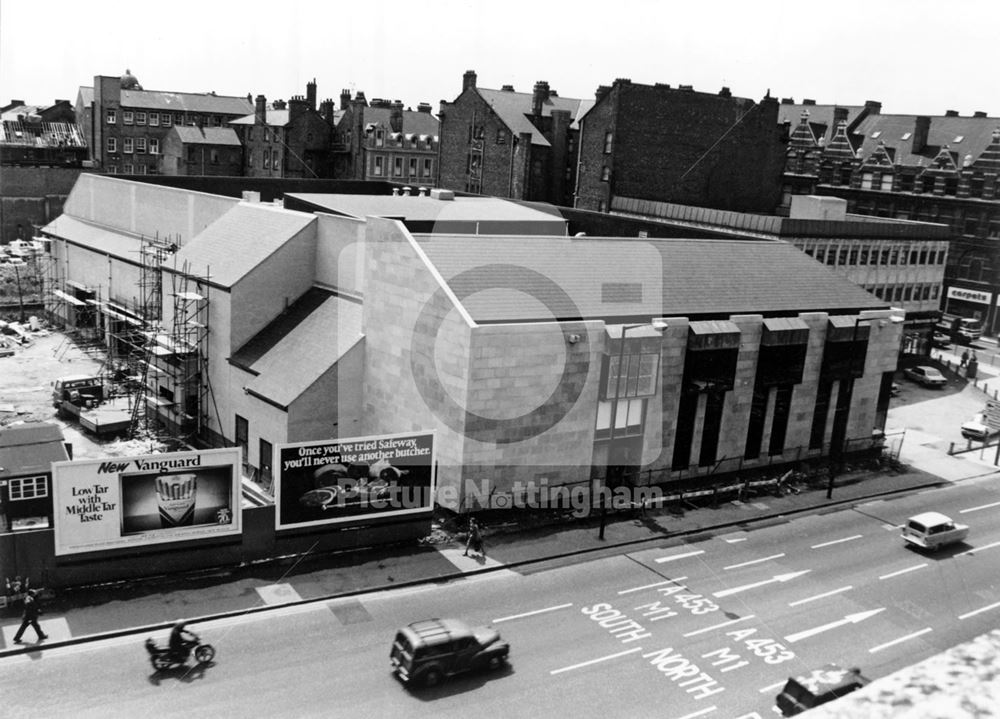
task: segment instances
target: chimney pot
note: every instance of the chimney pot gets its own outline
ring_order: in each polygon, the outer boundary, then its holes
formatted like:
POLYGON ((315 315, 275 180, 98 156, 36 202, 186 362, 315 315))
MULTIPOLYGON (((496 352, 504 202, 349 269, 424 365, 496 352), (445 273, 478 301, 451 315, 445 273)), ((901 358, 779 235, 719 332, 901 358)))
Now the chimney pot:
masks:
POLYGON ((972 114, 974 118, 986 118, 988 114, 984 111, 976 111, 972 114))

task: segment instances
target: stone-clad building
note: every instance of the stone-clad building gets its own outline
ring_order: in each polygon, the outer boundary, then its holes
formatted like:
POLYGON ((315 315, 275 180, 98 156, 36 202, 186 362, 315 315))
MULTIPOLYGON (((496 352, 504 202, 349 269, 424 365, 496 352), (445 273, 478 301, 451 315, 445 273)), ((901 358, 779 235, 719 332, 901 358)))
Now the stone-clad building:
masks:
POLYGON ((771 212, 778 202, 784 146, 777 124, 777 100, 768 96, 758 102, 733 96, 727 87, 716 94, 696 92, 689 86, 643 85, 619 78, 609 87, 598 87, 595 104, 580 118, 580 142, 575 207, 606 212, 616 196, 621 196, 745 212, 771 212))
POLYGON ((234 130, 228 127, 174 126, 167 134, 162 145, 163 155, 160 173, 167 175, 233 176, 243 175, 243 146, 234 130))
MULTIPOLYGON (((434 430, 439 501, 460 512, 478 507, 483 495, 469 490, 469 480, 485 480, 493 496, 512 496, 524 482, 586 488, 622 468, 642 470, 640 481, 657 483, 798 462, 876 446, 885 420, 902 328, 900 312, 784 242, 761 239, 654 239, 539 235, 415 233, 394 216, 394 202, 412 217, 426 216, 413 203, 460 203, 444 194, 391 197, 365 217, 296 211, 257 201, 249 191, 243 200, 97 175, 82 175, 59 219, 45 228, 63 289, 89 288, 104 322, 122 316, 122 304, 139 293, 150 270, 161 273, 162 311, 157 323, 147 406, 210 443, 241 446, 248 467, 270 472, 276 443, 434 430), (142 263, 143 249, 157 236, 173 243, 158 264, 142 263), (196 377, 201 399, 168 382, 174 364, 173 376, 196 377)), ((522 206, 520 218, 551 221, 553 216, 522 206)))
POLYGON ((546 81, 537 81, 531 93, 516 92, 512 86, 506 84, 499 90, 478 87, 476 73, 470 70, 464 74, 462 92, 452 103, 442 102, 440 107, 441 139, 439 185, 448 189, 507 198, 547 202, 563 206, 572 206, 578 142, 578 120, 591 105, 592 101, 561 97, 546 81))

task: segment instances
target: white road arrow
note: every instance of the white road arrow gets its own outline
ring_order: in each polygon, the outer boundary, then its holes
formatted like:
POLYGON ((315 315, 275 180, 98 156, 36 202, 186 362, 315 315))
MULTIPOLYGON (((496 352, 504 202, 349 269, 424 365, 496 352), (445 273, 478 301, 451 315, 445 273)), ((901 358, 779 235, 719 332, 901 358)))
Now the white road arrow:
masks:
POLYGON ((812 570, 804 570, 802 571, 776 575, 773 578, 742 586, 723 590, 714 593, 713 596, 718 598, 727 596, 773 583, 780 582, 785 582, 803 575, 812 570))
POLYGON ((828 623, 824 625, 786 636, 785 641, 792 643, 835 628, 848 624, 858 623, 882 612, 885 608, 878 609, 846 615, 843 619, 828 623))

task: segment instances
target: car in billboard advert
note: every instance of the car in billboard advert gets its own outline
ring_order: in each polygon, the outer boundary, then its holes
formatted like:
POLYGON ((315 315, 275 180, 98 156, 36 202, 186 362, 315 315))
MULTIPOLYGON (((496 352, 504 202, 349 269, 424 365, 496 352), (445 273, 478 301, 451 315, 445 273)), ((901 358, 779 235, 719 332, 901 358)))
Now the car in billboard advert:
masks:
POLYGON ((432 508, 434 455, 433 433, 414 433, 319 441, 279 445, 277 449, 278 462, 275 486, 276 529, 351 521, 370 515, 394 516, 428 511, 432 508))

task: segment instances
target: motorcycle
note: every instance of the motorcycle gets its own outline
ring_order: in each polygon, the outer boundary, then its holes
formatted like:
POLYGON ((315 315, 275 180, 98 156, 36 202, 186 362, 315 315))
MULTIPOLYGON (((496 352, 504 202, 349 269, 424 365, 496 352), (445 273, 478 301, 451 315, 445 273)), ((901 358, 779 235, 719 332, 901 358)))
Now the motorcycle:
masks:
POLYGON ((159 647, 152 638, 147 638, 145 646, 150 656, 151 663, 154 669, 158 671, 167 669, 172 667, 185 665, 193 648, 195 660, 198 664, 205 664, 211 662, 215 655, 215 650, 212 645, 200 642, 200 640, 185 642, 182 648, 178 650, 173 650, 169 647, 159 647))

